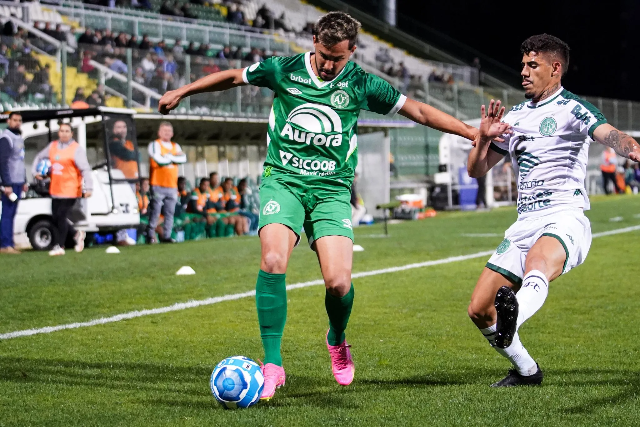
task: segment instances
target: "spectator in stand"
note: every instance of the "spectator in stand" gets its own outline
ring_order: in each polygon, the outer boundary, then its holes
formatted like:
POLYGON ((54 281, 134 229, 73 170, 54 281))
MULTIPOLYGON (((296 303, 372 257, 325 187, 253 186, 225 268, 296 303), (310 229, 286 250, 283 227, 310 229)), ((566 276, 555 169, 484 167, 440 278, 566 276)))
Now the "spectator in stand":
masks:
POLYGON ((58 140, 52 142, 43 150, 37 154, 33 162, 32 173, 37 180, 42 180, 43 176, 35 169, 41 160, 50 159, 51 163, 51 174, 50 193, 52 200, 52 215, 56 224, 58 232, 55 236, 55 245, 49 253, 50 256, 59 256, 65 254, 65 244, 69 230, 74 236, 76 252, 81 252, 84 248, 85 231, 76 231, 69 227, 69 213, 80 198, 90 198, 93 187, 92 173, 85 151, 73 138, 73 132, 70 124, 64 123, 59 126, 58 140))
POLYGON ((103 36, 100 42, 100 45, 106 46, 107 45, 113 47, 117 46, 116 40, 114 39, 112 31, 105 28, 103 36))
POLYGON ((154 61, 152 53, 147 53, 142 60, 140 65, 144 72, 145 76, 145 80, 148 82, 150 81, 156 69, 157 65, 157 55, 155 55, 156 61, 154 61))
POLYGON ((90 75, 94 74, 95 68, 90 62, 92 61, 94 53, 89 50, 85 50, 82 54, 82 60, 80 70, 85 73, 89 73, 90 75))
POLYGON ((174 7, 173 8, 173 3, 168 0, 167 0, 162 3, 162 4, 160 8, 160 14, 172 16, 175 16, 174 7))
POLYGON ((7 20, 4 25, 3 28, 2 35, 4 36, 11 37, 15 36, 18 32, 18 28, 16 24, 11 20, 7 20))
POLYGON ((232 59, 237 60, 241 60, 243 57, 243 51, 241 46, 238 46, 231 55, 232 59))
POLYGON ((127 65, 121 60, 120 59, 107 56, 104 60, 105 61, 105 65, 111 70, 117 73, 122 74, 126 74, 128 70, 127 65))
POLYGON ((138 40, 136 35, 132 35, 129 39, 127 43, 127 48, 138 49, 138 40))
POLYGON ((9 66, 10 62, 7 56, 8 56, 8 47, 4 44, 3 43, 0 47, 0 64, 4 69, 4 75, 8 74, 9 66))
POLYGON ((287 22, 287 21, 284 10, 280 16, 280 17, 274 20, 274 29, 277 30, 281 30, 285 32, 289 32, 292 30, 288 27, 287 22))
POLYGON ((224 46, 224 47, 221 51, 220 50, 216 56, 216 58, 223 59, 231 59, 231 51, 230 46, 224 46))
POLYGON ((610 147, 605 147, 602 157, 602 162, 600 166, 601 172, 602 172, 603 186, 605 193, 608 195, 612 192, 609 190, 609 182, 611 182, 613 186, 615 194, 619 192, 616 185, 616 179, 615 175, 617 166, 617 159, 616 154, 614 149, 610 147))
POLYGON ((174 56, 178 61, 182 61, 182 60, 184 56, 184 46, 183 48, 182 43, 181 39, 176 39, 175 43, 171 50, 171 51, 174 56))
POLYGON ((79 44, 83 44, 92 45, 97 44, 97 40, 92 30, 88 28, 87 28, 83 34, 78 38, 78 42, 79 44))
POLYGON ((31 92, 37 95, 37 97, 41 97, 46 99, 50 101, 52 93, 52 88, 50 84, 50 64, 44 64, 46 65, 36 73, 34 75, 31 92))
POLYGON ((28 85, 29 82, 26 75, 26 67, 22 64, 17 64, 17 66, 11 67, 8 74, 4 80, 6 85, 3 91, 16 100, 21 101, 27 95, 28 85))
POLYGON ((72 101, 72 102, 81 101, 85 101, 84 89, 82 87, 78 87, 76 90, 74 97, 72 101))
POLYGON ((195 48, 195 44, 194 42, 190 42, 185 52, 188 55, 198 55, 198 49, 195 48))
POLYGON ((172 54, 168 54, 165 59, 162 65, 162 69, 164 73, 167 73, 172 75, 173 76, 177 74, 178 66, 172 54))
POLYGON ((160 40, 153 48, 153 50, 160 58, 164 58, 165 56, 165 54, 166 44, 164 40, 160 40))
POLYGON ((159 138, 149 144, 150 177, 151 191, 152 195, 149 224, 146 231, 147 243, 155 243, 155 229, 158 223, 161 210, 164 215, 163 231, 161 241, 168 243, 175 242, 171 237, 173 223, 173 217, 178 196, 177 187, 178 165, 186 162, 186 156, 182 151, 179 145, 172 141, 173 128, 170 122, 160 122, 158 133, 159 138))
POLYGON ((213 56, 211 50, 210 46, 209 44, 201 43, 198 49, 197 54, 197 55, 202 56, 206 56, 210 57, 213 56))
POLYGON ((275 22, 274 15, 273 11, 268 8, 265 4, 262 4, 260 8, 256 14, 256 19, 254 22, 254 27, 259 28, 271 29, 272 31, 275 27, 275 22), (257 20, 258 22, 256 25, 255 21, 257 20))
POLYGON ((142 39, 138 47, 139 49, 143 50, 147 50, 151 49, 152 45, 147 34, 144 34, 142 39))
POLYGON ((264 60, 261 56, 261 54, 260 50, 256 48, 252 48, 250 52, 245 56, 244 60, 252 62, 252 63, 261 62, 264 60))
POLYGON ((114 42, 116 47, 122 48, 126 48, 128 44, 127 36, 128 35, 122 32, 120 32, 114 42))
POLYGON ((56 36, 55 36, 58 41, 65 42, 67 41, 66 32, 67 31, 64 31, 61 24, 57 24, 56 27, 55 32, 56 36))
POLYGON ((182 5, 181 9, 180 9, 184 17, 192 19, 196 19, 197 15, 191 10, 191 5, 187 2, 182 5))
POLYGON ((238 25, 247 25, 243 12, 239 10, 238 6, 234 3, 228 7, 227 22, 238 25))
POLYGON ((145 74, 145 73, 142 67, 137 67, 135 70, 135 75, 134 73, 133 80, 137 83, 143 85, 147 85, 147 80, 145 74))
POLYGON ((170 90, 175 90, 177 87, 176 82, 172 74, 168 72, 164 72, 160 81, 157 83, 156 88, 159 93, 163 94, 170 90))
POLYGON ((102 39, 102 33, 100 30, 96 30, 94 33, 95 45, 99 45, 102 39))
POLYGON ((401 80, 401 86, 400 90, 403 94, 404 93, 406 92, 409 84, 411 75, 408 69, 404 64, 404 62, 400 62, 398 68, 398 73, 397 78, 398 76, 401 80))
POLYGON ((91 106, 92 107, 96 107, 103 106, 104 104, 104 100, 99 91, 98 90, 94 90, 91 94, 86 100, 87 104, 91 106))
POLYGON ((214 59, 213 58, 209 58, 207 65, 203 66, 202 70, 204 74, 211 74, 216 73, 221 71, 219 66, 216 64, 214 59))

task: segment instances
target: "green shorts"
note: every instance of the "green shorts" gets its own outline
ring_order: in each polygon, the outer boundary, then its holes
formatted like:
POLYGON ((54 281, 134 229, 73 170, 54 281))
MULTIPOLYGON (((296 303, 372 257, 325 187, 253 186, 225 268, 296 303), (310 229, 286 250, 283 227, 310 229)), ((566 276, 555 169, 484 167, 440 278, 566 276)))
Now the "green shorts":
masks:
POLYGON ((313 190, 303 183, 287 177, 286 182, 281 176, 271 176, 264 179, 260 187, 260 210, 259 229, 269 224, 276 223, 282 224, 290 228, 296 235, 298 239, 296 245, 300 242, 300 233, 303 228, 311 247, 315 241, 325 236, 344 236, 354 240, 351 219, 350 190, 345 187, 338 187, 329 189, 313 190))

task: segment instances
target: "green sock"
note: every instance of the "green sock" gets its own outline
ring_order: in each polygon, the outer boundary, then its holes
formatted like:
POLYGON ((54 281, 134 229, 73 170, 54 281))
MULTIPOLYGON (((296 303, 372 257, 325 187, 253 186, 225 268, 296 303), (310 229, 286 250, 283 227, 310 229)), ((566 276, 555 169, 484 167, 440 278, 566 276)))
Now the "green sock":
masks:
POLYGON ((231 224, 227 224, 225 228, 225 232, 223 236, 226 237, 230 237, 234 236, 235 232, 235 225, 231 224))
POLYGON ((354 288, 352 284, 348 293, 342 297, 337 297, 332 295, 326 290, 325 305, 329 320, 329 332, 327 338, 328 343, 335 346, 341 344, 345 339, 345 331, 351 313, 354 297, 354 288))
POLYGON ((286 320, 287 310, 287 303, 285 279, 286 274, 271 274, 260 270, 258 276, 256 287, 256 304, 262 341, 265 353, 265 357, 264 364, 272 363, 282 367, 281 346, 281 340, 286 320))
POLYGON ((223 237, 225 236, 225 232, 226 224, 220 219, 218 219, 215 224, 216 228, 216 236, 219 237, 223 237))

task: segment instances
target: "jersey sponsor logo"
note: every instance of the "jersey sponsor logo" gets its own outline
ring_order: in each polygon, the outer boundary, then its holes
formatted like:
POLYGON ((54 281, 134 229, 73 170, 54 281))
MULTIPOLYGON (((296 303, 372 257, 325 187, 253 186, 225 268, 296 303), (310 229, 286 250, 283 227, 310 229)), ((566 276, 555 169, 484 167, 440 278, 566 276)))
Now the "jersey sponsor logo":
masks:
POLYGON ((330 99, 332 105, 336 108, 346 108, 348 105, 350 100, 349 96, 345 91, 341 90, 337 90, 337 91, 333 93, 330 99))
POLYGON ((518 141, 521 142, 529 141, 533 141, 536 139, 532 136, 526 135, 519 135, 518 137, 518 141))
POLYGON ((588 125, 591 120, 592 117, 590 116, 588 111, 582 111, 582 109, 581 105, 577 105, 572 109, 571 113, 575 116, 577 120, 581 121, 585 124, 583 125, 588 125))
POLYGON ((286 137, 290 140, 305 143, 309 145, 312 143, 319 146, 323 145, 327 147, 332 146, 336 147, 342 145, 342 123, 340 117, 334 110, 327 106, 319 104, 309 103, 305 103, 293 109, 289 114, 287 118, 287 122, 280 133, 281 137, 286 137))
POLYGON ((539 130, 540 134, 544 136, 550 136, 554 134, 556 132, 557 128, 557 123, 553 117, 548 117, 544 119, 543 119, 541 123, 540 122, 539 130))
POLYGON ((280 212, 280 206, 278 202, 271 200, 264 206, 263 211, 263 215, 271 215, 280 212))
POLYGON ((550 197, 553 193, 547 190, 536 193, 529 196, 522 196, 518 201, 518 206, 517 210, 519 214, 536 210, 549 206, 551 203, 550 197))
POLYGON ((272 168, 273 167, 269 166, 265 168, 263 175, 264 178, 271 176, 272 170, 272 168))
POLYGON ((519 166, 519 172, 520 180, 527 176, 534 167, 539 165, 541 162, 539 158, 523 150, 516 150, 517 162, 519 166))
POLYGON ((342 88, 347 88, 349 83, 348 81, 340 81, 342 82, 334 83, 330 83, 330 88, 332 88, 335 86, 342 88))
POLYGON ((290 80, 295 82, 302 83, 310 85, 312 84, 311 78, 306 79, 300 76, 296 76, 292 74, 290 74, 290 80))
POLYGON ((500 255, 504 254, 506 252, 510 245, 510 240, 505 238, 500 244, 497 248, 496 251, 497 254, 500 255))
POLYGON ((336 162, 332 160, 308 159, 302 159, 290 153, 281 150, 279 151, 282 163, 285 167, 288 163, 293 167, 300 169, 300 173, 304 175, 316 175, 323 176, 335 174, 336 162))
POLYGON ((287 88, 287 91, 292 94, 295 95, 299 95, 303 93, 299 90, 300 89, 295 88, 287 88))
POLYGON ((524 190, 536 188, 540 186, 544 185, 544 180, 535 180, 531 181, 528 181, 522 182, 518 185, 519 190, 524 190))
POLYGON ((352 224, 350 219, 344 219, 342 220, 343 224, 343 227, 347 228, 352 229, 352 224))

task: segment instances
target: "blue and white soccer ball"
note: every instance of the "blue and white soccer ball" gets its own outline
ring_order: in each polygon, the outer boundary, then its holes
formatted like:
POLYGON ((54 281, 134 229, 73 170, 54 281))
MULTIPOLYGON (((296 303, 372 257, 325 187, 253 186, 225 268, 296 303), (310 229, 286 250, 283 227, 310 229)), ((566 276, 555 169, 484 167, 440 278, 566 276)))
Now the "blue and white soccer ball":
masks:
POLYGON ((252 360, 243 356, 234 356, 222 360, 215 368, 212 373, 210 381, 211 391, 218 402, 228 409, 246 408, 256 403, 259 399, 263 390, 264 384, 264 378, 260 366, 252 360))
POLYGON ((51 163, 49 159, 46 158, 39 161, 36 167, 36 171, 38 175, 40 175, 44 177, 46 177, 50 174, 51 163))

